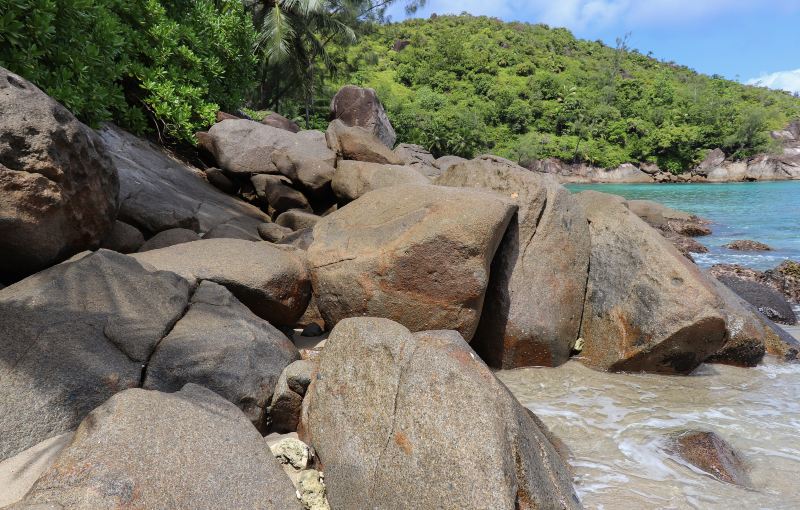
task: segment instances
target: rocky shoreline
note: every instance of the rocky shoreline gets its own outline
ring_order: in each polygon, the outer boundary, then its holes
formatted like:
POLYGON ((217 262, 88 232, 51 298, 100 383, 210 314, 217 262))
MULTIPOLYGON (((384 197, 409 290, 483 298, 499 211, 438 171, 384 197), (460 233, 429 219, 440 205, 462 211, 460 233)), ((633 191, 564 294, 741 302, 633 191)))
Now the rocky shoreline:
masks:
MULTIPOLYGON (((200 170, 175 159, 160 148, 109 124, 96 133, 22 77, 0 70, 0 279, 8 286, 0 290, 0 460, 13 468, 60 437, 59 450, 7 502, 13 508, 214 508, 305 509, 418 508, 581 509, 574 486, 567 446, 507 389, 492 370, 536 366, 559 367, 574 359, 596 371, 686 375, 708 362, 753 368, 768 356, 785 363, 797 362, 797 342, 775 328, 783 309, 748 287, 741 296, 675 249, 709 229, 702 220, 659 205, 592 191, 572 194, 554 180, 495 156, 435 159, 420 146, 394 145, 393 131, 373 90, 348 87, 334 98, 328 131, 302 131, 272 115, 265 124, 220 113, 218 122, 197 137, 208 167, 200 170), (296 432, 298 442, 271 444, 264 436, 296 432)), ((706 453, 689 460, 703 470, 730 452, 724 440, 698 432, 706 453)), ((733 483, 747 483, 747 472, 736 472, 733 483)))

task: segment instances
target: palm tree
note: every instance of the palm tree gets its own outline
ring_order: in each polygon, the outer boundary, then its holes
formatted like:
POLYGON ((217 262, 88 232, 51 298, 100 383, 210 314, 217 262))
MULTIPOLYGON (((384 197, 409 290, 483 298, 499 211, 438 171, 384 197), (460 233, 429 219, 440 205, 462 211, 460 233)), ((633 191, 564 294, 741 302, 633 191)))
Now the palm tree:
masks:
MULTIPOLYGON (((259 92, 259 105, 277 109, 280 101, 289 92, 300 93, 304 99, 306 127, 310 124, 310 110, 314 95, 317 77, 315 71, 318 61, 329 75, 335 73, 336 68, 327 51, 327 45, 332 42, 347 45, 356 43, 356 30, 363 22, 384 21, 385 9, 396 0, 249 0, 258 36, 254 48, 261 61, 261 84, 259 92)), ((406 8, 410 12, 423 5, 426 0, 406 0, 406 8)))

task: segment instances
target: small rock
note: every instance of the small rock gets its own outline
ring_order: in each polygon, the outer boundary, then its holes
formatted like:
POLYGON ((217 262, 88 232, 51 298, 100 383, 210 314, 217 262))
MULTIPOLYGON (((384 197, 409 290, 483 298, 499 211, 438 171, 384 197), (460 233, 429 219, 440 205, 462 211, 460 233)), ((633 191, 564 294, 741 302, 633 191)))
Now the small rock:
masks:
POLYGON ((223 192, 231 195, 235 194, 237 187, 220 169, 211 167, 205 170, 206 177, 210 183, 223 192))
POLYGON ((257 195, 267 201, 270 207, 274 209, 278 214, 291 209, 311 210, 308 199, 300 192, 291 187, 291 181, 284 177, 265 174, 257 174, 252 177, 251 181, 255 189, 257 195))
POLYGON ((296 231, 308 228, 313 228, 321 218, 320 216, 298 209, 292 209, 282 213, 276 218, 275 223, 283 227, 296 231))
POLYGON ((203 236, 203 239, 238 239, 252 241, 261 241, 260 235, 257 234, 257 230, 252 230, 237 224, 219 224, 203 236))
POLYGON ((314 337, 322 335, 324 332, 322 328, 316 323, 311 323, 304 328, 301 333, 301 336, 308 337, 314 337))
POLYGON ((297 485, 297 496, 303 506, 307 510, 331 510, 326 497, 326 489, 323 478, 323 473, 317 470, 309 469, 300 473, 297 485))
POLYGON ((135 227, 118 220, 115 223, 110 235, 101 243, 101 247, 124 254, 136 252, 145 242, 143 234, 135 227))
POLYGON ((751 485, 746 466, 744 461, 740 455, 732 446, 719 436, 712 432, 690 430, 679 433, 670 438, 671 442, 666 451, 682 458, 682 459, 719 480, 737 485, 746 487, 751 485))
POLYGON ((262 124, 274 127, 295 133, 299 133, 300 129, 297 123, 277 113, 273 112, 264 117, 264 118, 261 122, 262 124))
POLYGON ((746 301, 755 307, 768 318, 773 321, 784 324, 791 325, 797 324, 797 318, 789 302, 777 291, 764 284, 754 281, 745 280, 737 277, 729 276, 719 276, 718 279, 746 301))
POLYGON ((772 248, 768 245, 764 243, 756 241, 750 240, 737 240, 727 244, 723 247, 733 250, 742 251, 772 251, 772 248))
POLYGON ((264 223, 258 226, 258 233, 263 240, 275 243, 279 242, 286 236, 292 233, 291 229, 279 225, 275 223, 264 223))
POLYGON ((270 446, 271 451, 280 464, 290 466, 297 470, 304 470, 313 465, 313 453, 308 445, 296 438, 285 438, 270 446))
POLYGON ((310 383, 315 364, 305 360, 297 360, 285 367, 277 381, 268 411, 268 428, 270 432, 287 433, 296 431, 300 417, 303 398, 310 383))
POLYGON ((197 233, 191 230, 180 228, 174 228, 158 233, 147 241, 139 248, 138 252, 145 252, 153 250, 160 249, 180 244, 200 240, 201 238, 197 233))

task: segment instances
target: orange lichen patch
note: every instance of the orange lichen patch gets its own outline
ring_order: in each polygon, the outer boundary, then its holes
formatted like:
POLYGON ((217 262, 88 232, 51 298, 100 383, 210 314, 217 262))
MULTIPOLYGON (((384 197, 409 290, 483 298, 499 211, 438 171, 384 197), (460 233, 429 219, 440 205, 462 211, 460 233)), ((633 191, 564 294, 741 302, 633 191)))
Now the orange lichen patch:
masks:
POLYGON ((405 433, 399 431, 394 434, 394 440, 395 442, 405 454, 410 455, 413 449, 412 445, 408 437, 405 433))

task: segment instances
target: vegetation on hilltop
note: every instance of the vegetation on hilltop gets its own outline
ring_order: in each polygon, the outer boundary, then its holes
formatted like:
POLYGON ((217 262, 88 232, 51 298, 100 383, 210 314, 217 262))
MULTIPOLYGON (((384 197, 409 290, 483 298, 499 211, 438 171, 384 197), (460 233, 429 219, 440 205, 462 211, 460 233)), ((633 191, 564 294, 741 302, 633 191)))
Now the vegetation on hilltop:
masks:
POLYGON ((489 151, 521 161, 553 157, 611 168, 626 162, 650 162, 677 173, 699 162, 708 150, 718 147, 737 159, 770 149, 769 130, 784 127, 790 119, 800 117, 800 100, 787 93, 739 84, 716 76, 708 77, 681 66, 660 61, 628 48, 622 39, 614 49, 600 42, 579 40, 565 29, 462 15, 410 20, 397 24, 377 25, 355 45, 330 52, 342 74, 327 93, 346 82, 376 88, 402 141, 421 144, 437 155, 455 154, 467 157, 489 151), (411 42, 401 52, 391 49, 396 41, 411 42))

